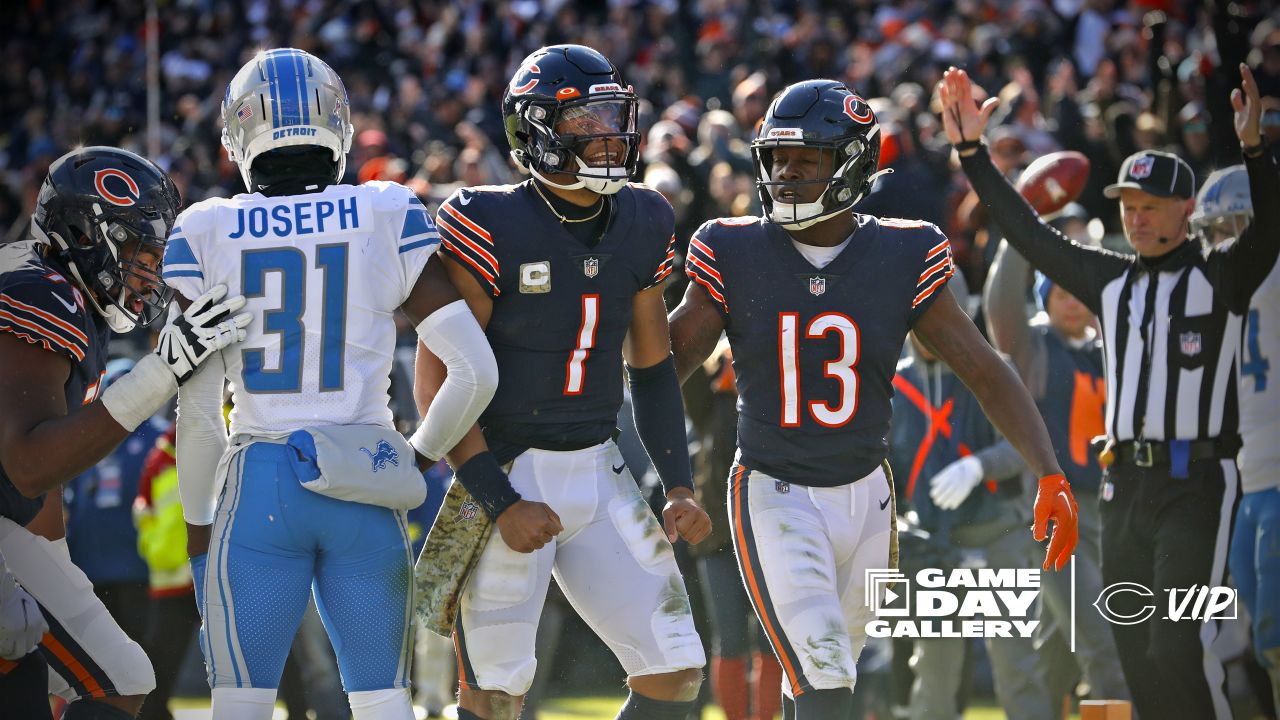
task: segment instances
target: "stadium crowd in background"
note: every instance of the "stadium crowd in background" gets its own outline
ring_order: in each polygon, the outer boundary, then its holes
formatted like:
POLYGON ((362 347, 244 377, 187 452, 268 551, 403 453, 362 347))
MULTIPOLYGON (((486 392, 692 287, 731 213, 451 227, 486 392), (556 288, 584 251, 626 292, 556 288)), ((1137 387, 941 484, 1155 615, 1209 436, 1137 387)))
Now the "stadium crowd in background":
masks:
MULTIPOLYGON (((1160 0, 906 0, 889 4, 868 0, 545 0, 459 0, 452 2, 317 0, 159 1, 160 155, 150 156, 175 180, 185 204, 244 191, 240 174, 217 144, 221 96, 235 70, 260 48, 297 47, 321 56, 343 77, 350 95, 355 138, 345 181, 392 180, 410 185, 432 211, 458 187, 519 181, 520 175, 508 159, 500 103, 506 82, 521 59, 540 46, 573 41, 596 48, 615 62, 641 98, 642 179, 674 206, 679 245, 707 218, 759 213, 748 145, 771 97, 787 83, 820 76, 841 79, 870 101, 882 129, 880 165, 894 169, 856 209, 865 213, 930 221, 946 231, 969 287, 981 288, 1001 239, 960 171, 938 120, 937 84, 947 66, 965 67, 978 85, 1001 99, 987 140, 997 167, 1011 177, 1040 155, 1063 149, 1083 151, 1092 163, 1090 179, 1073 212, 1081 237, 1121 247, 1118 205, 1102 196, 1127 156, 1141 149, 1169 150, 1187 161, 1201 184, 1211 171, 1240 161, 1228 98, 1240 61, 1253 68, 1263 99, 1263 131, 1274 153, 1280 139, 1280 13, 1264 2, 1237 2, 1231 14, 1215 14, 1213 3, 1160 0)), ((9 11, 0 77, 0 242, 23 239, 48 164, 78 144, 116 145, 147 155, 146 10, 141 3, 80 1, 61 3, 28 2, 9 11)), ((717 634, 717 660, 743 660, 754 640, 736 626, 732 653, 717 634)), ((701 458, 700 462, 722 483, 721 459, 701 458)), ((748 705, 745 681, 732 680, 744 714, 748 705)), ((140 354, 151 342, 138 330, 133 347, 140 354)), ((713 553, 702 558, 704 583, 716 558, 713 553)))

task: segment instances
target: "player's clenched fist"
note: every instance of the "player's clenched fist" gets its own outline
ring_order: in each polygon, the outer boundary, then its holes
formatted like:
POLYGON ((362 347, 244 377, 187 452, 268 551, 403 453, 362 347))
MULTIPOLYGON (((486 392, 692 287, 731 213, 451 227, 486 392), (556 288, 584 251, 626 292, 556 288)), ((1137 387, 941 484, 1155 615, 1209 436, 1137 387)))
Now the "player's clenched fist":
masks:
POLYGON ((665 532, 670 542, 675 543, 680 537, 692 544, 698 543, 707 537, 712 528, 711 520, 694 498, 692 490, 678 486, 667 493, 667 502, 662 513, 665 532))
POLYGON ((542 547, 564 530, 560 519, 550 506, 542 502, 519 500, 510 506, 499 515, 496 522, 504 542, 512 549, 518 552, 529 553, 542 547))

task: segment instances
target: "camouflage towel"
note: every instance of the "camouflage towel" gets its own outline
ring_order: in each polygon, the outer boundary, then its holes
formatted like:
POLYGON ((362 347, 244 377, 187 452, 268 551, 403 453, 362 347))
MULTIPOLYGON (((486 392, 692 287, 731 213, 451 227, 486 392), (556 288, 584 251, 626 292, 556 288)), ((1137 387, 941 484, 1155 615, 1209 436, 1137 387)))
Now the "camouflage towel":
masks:
POLYGON ((430 530, 425 544, 415 566, 414 577, 415 612, 428 630, 445 637, 452 635, 461 597, 470 574, 478 562, 494 525, 459 482, 453 481, 450 486, 443 504, 430 530))

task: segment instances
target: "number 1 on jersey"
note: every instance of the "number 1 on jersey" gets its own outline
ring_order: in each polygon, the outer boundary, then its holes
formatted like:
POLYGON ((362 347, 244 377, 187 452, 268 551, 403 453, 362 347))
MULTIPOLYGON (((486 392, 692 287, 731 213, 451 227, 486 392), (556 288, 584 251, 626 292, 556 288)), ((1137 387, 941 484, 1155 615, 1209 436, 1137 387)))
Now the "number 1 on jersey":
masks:
POLYGON ((571 352, 567 365, 564 395, 578 395, 582 393, 585 379, 585 362, 594 346, 596 329, 599 316, 599 294, 582 295, 582 311, 580 327, 577 336, 577 347, 571 352))
MULTIPOLYGON (((837 380, 840 390, 840 398, 834 406, 825 401, 811 401, 806 404, 812 418, 821 425, 828 427, 841 427, 851 420, 857 409, 858 375, 855 367, 858 361, 860 348, 857 325, 846 315, 839 313, 822 313, 813 318, 804 331, 804 338, 817 339, 836 331, 840 341, 840 352, 837 358, 824 363, 824 371, 827 377, 837 380)), ((779 350, 782 417, 781 424, 785 427, 799 426, 801 395, 799 365, 799 313, 779 313, 779 350)))

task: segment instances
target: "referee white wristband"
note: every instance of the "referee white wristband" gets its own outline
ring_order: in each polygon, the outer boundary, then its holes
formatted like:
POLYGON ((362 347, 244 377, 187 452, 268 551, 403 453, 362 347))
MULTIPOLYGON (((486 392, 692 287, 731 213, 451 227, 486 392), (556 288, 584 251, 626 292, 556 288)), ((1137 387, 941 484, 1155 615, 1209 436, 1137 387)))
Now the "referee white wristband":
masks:
POLYGON ((177 380, 174 374, 162 359, 154 353, 147 353, 135 365, 131 371, 117 379, 103 391, 100 400, 109 413, 122 427, 131 432, 158 411, 177 391, 177 380))

